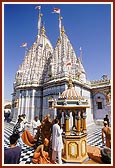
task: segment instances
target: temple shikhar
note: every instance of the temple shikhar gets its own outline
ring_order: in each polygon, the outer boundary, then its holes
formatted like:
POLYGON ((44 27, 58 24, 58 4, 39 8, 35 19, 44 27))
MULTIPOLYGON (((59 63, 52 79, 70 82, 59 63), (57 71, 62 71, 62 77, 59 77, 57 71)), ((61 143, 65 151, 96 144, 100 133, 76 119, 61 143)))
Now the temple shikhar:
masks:
POLYGON ((42 23, 43 19, 43 15, 40 8, 39 10, 38 19, 38 29, 35 41, 31 46, 25 53, 24 58, 15 75, 15 79, 13 84, 12 103, 12 121, 16 121, 18 115, 22 114, 26 114, 28 120, 30 125, 36 115, 42 120, 44 115, 50 114, 53 120, 56 116, 60 117, 60 124, 64 129, 65 134, 64 139, 65 144, 69 144, 69 137, 71 136, 72 140, 72 144, 65 146, 65 150, 68 151, 68 156, 64 156, 65 161, 69 156, 70 158, 69 151, 71 145, 72 145, 73 153, 71 157, 78 154, 80 159, 82 154, 82 161, 86 156, 85 146, 86 144, 86 123, 89 124, 94 121, 98 123, 103 119, 106 114, 111 114, 111 86, 110 79, 108 79, 107 75, 103 75, 99 80, 95 81, 91 81, 87 80, 87 75, 83 65, 82 58, 82 48, 80 47, 79 55, 76 54, 62 23, 62 18, 59 12, 59 36, 56 43, 55 47, 53 47, 47 35, 47 31, 42 23), (74 146, 80 146, 81 146, 83 153, 74 151, 74 146), (75 140, 74 140, 76 136, 81 137, 82 140, 77 139, 77 144, 75 140))

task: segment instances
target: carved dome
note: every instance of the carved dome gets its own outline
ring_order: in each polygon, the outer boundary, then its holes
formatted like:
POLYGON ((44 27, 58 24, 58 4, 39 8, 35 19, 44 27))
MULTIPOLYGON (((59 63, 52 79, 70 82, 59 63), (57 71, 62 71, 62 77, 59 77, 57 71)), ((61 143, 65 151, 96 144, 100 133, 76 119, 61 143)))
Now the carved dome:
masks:
POLYGON ((63 92, 60 96, 60 98, 73 99, 79 99, 80 97, 79 93, 77 92, 73 86, 72 82, 72 78, 70 76, 69 79, 68 89, 63 92))
POLYGON ((71 88, 66 90, 62 93, 60 97, 62 98, 71 99, 78 99, 80 96, 79 95, 74 88, 74 87, 71 88))

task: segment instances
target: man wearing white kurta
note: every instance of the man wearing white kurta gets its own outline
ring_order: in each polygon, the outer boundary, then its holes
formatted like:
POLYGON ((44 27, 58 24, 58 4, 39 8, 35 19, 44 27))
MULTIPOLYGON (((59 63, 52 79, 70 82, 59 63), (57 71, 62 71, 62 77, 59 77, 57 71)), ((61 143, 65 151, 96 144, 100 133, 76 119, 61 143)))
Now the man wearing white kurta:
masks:
POLYGON ((53 149, 52 154, 52 161, 55 162, 56 161, 56 157, 58 154, 58 163, 61 164, 62 164, 62 158, 61 160, 62 155, 63 143, 62 139, 62 135, 61 135, 63 131, 62 128, 61 130, 59 124, 58 126, 59 120, 57 119, 55 119, 55 124, 53 125, 52 140, 52 151, 53 149))
POLYGON ((33 136, 35 137, 36 134, 39 126, 41 125, 41 123, 38 117, 39 116, 36 116, 33 121, 32 123, 33 131, 33 136))

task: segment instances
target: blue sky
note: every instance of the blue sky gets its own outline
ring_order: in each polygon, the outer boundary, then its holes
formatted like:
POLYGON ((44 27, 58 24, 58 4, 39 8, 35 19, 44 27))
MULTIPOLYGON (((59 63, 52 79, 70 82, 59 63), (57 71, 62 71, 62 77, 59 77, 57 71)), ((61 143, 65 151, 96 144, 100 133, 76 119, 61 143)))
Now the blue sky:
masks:
MULTIPOLYGON (((78 4, 41 4, 42 11, 43 15, 42 19, 46 30, 46 34, 54 47, 58 38, 59 34, 58 18, 58 14, 52 14, 53 8, 59 8, 61 11, 61 15, 63 18, 62 23, 65 27, 65 31, 71 42, 78 58, 79 54, 79 48, 82 47, 82 57, 83 65, 85 69, 87 76, 87 80, 96 80, 101 79, 102 75, 105 74, 111 79, 111 4, 78 4)), ((28 49, 36 39, 37 32, 38 10, 35 10, 35 7, 40 4, 5 4, 4 7, 4 38, 3 36, 4 42, 4 70, 3 68, 4 74, 4 100, 11 100, 12 98, 11 94, 13 93, 13 83, 15 78, 15 74, 19 66, 22 62, 24 57, 25 49, 19 46, 24 42, 28 42, 28 49)))

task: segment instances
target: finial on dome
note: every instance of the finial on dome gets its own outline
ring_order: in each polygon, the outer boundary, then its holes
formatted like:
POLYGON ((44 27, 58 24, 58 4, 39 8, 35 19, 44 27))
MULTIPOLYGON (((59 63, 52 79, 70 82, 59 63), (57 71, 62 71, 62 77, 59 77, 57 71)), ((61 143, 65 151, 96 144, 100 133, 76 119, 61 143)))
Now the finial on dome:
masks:
POLYGON ((65 32, 64 26, 62 26, 61 29, 61 34, 63 35, 65 32))
POLYGON ((68 87, 70 90, 73 86, 72 81, 72 76, 69 76, 69 80, 68 87))
POLYGON ((45 32, 45 27, 43 26, 42 25, 41 34, 45 34, 46 30, 45 32))

